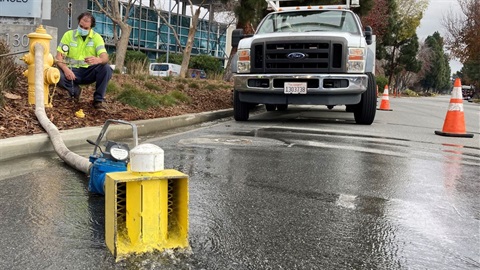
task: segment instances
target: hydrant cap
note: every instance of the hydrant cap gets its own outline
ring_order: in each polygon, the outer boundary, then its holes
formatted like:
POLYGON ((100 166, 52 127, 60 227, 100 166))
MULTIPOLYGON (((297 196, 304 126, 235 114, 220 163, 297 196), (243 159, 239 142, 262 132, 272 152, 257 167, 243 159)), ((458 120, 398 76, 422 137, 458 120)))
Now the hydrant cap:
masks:
POLYGON ((40 39, 51 40, 52 38, 52 36, 48 34, 45 28, 43 28, 43 25, 41 25, 35 30, 37 31, 28 34, 27 37, 31 39, 33 38, 40 39))
POLYGON ((141 144, 133 148, 130 152, 130 160, 131 170, 134 172, 156 172, 160 171, 164 169, 164 150, 158 146, 153 144, 145 143, 146 144, 141 144))

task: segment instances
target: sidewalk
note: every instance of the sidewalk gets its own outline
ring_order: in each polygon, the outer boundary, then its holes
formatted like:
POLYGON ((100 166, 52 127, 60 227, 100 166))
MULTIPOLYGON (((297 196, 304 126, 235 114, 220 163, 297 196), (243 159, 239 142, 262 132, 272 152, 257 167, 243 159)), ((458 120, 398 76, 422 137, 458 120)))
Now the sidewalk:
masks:
MULTIPOLYGON (((175 128, 182 127, 232 116, 234 111, 231 109, 220 110, 195 114, 189 114, 178 116, 145 120, 133 121, 137 126, 138 132, 138 136, 141 136, 175 128)), ((33 135, 14 137, 0 140, 0 161, 16 158, 31 154, 50 152, 54 150, 47 133, 33 135)), ((90 127, 61 131, 59 131, 65 144, 68 148, 85 145, 87 139, 95 141, 101 131, 101 126, 97 127, 90 127)), ((131 127, 124 125, 110 125, 106 134, 106 138, 114 140, 114 139, 132 136, 131 127)))

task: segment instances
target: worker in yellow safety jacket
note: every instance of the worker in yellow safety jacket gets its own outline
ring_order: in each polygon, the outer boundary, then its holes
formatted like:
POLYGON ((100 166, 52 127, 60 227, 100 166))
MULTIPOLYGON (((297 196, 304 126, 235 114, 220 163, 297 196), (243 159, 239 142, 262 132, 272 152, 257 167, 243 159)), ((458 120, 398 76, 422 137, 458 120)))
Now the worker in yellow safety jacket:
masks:
POLYGON ((106 110, 103 104, 108 82, 112 76, 112 70, 108 63, 109 59, 103 38, 92 29, 95 25, 95 19, 90 12, 84 12, 78 16, 78 29, 67 31, 63 36, 57 48, 56 62, 61 74, 59 85, 67 90, 75 102, 79 102, 81 95, 81 89, 79 85, 95 83, 96 87, 93 98, 93 107, 98 110, 106 110))

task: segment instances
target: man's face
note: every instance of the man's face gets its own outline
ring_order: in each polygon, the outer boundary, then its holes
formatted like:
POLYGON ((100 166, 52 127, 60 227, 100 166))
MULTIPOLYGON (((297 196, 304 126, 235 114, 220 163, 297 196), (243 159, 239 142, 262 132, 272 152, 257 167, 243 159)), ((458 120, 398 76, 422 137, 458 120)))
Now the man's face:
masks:
POLYGON ((91 18, 87 16, 85 16, 79 21, 79 25, 82 29, 86 30, 90 30, 91 28, 91 18))

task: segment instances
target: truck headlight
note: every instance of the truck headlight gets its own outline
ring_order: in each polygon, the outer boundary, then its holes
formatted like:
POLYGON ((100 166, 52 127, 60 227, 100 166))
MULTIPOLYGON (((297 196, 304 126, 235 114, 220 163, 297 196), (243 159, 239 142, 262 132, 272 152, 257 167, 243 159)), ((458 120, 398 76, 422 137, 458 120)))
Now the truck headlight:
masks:
POLYGON ((250 50, 248 49, 242 49, 237 51, 238 57, 237 65, 237 69, 238 73, 246 73, 250 72, 250 50))
POLYGON ((365 49, 363 48, 349 48, 349 51, 347 65, 347 72, 352 73, 363 73, 365 68, 365 49))

